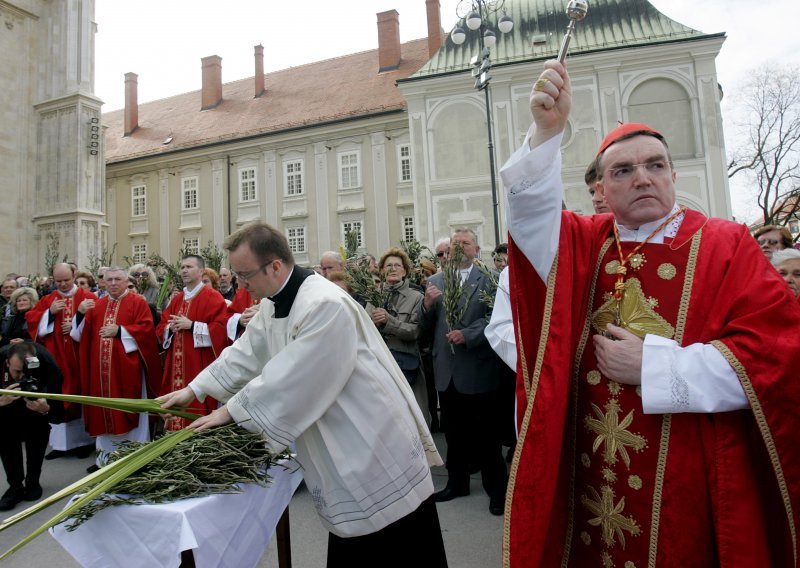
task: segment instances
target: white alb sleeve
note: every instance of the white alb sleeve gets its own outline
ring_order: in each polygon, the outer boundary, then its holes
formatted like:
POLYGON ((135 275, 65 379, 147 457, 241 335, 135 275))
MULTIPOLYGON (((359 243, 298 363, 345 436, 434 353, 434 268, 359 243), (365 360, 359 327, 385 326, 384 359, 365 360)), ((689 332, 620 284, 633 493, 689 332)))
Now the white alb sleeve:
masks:
POLYGON ((517 362, 517 355, 510 296, 508 270, 507 266, 500 273, 491 319, 484 332, 492 348, 497 354, 512 370, 516 370, 517 362))
POLYGON ((643 411, 648 414, 683 413, 718 413, 749 408, 749 403, 736 374, 719 351, 713 345, 698 343, 682 347, 672 340, 648 333, 645 338, 642 357, 642 393, 643 411))
POLYGON ((193 324, 193 343, 195 348, 201 348, 212 347, 211 337, 210 336, 207 323, 195 321, 193 324))
POLYGON ((122 342, 124 348, 126 353, 130 353, 138 350, 138 344, 134 338, 124 327, 120 326, 120 335, 122 342))

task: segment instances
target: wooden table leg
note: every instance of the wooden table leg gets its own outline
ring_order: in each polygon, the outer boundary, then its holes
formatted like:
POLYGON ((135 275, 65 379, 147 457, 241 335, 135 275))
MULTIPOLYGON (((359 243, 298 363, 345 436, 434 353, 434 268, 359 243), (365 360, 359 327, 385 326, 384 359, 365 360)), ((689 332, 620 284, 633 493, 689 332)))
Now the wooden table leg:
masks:
POLYGON ((279 568, 291 568, 292 565, 291 558, 290 524, 289 519, 289 507, 287 506, 277 524, 276 531, 276 543, 279 568))

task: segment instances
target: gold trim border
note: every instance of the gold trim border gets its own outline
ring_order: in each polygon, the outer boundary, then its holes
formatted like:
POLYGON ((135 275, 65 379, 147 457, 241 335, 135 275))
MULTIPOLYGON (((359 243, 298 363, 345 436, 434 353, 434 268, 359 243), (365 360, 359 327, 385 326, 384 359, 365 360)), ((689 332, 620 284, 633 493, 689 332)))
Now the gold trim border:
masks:
POLYGON ((710 343, 719 351, 737 374, 748 400, 753 414, 767 449, 770 460, 775 473, 778 486, 786 512, 793 546, 794 566, 798 565, 797 550, 797 534, 794 522, 794 515, 787 485, 775 444, 769 425, 758 398, 744 366, 733 353, 726 344, 719 340, 714 340, 710 343))
POLYGON ((538 380, 543 362, 549 330, 555 291, 555 287, 559 258, 557 253, 548 276, 547 289, 538 349, 532 379, 528 372, 527 362, 524 351, 524 343, 521 339, 521 329, 519 325, 519 311, 517 307, 517 343, 519 347, 519 358, 526 394, 527 405, 515 448, 513 460, 510 468, 506 494, 502 546, 502 563, 504 568, 510 568, 510 537, 511 509, 518 465, 528 428, 538 386, 538 380))

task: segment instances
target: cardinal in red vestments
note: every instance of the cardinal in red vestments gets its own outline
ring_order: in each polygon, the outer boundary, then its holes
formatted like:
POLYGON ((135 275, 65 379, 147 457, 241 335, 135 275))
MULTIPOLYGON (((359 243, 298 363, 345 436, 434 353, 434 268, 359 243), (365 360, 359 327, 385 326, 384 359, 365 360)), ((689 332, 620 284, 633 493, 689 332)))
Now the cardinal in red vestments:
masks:
POLYGON ((503 556, 504 566, 797 566, 800 499, 800 447, 797 443, 800 386, 795 376, 800 364, 800 335, 785 332, 800 326, 800 310, 745 228, 677 205, 673 161, 663 136, 645 124, 625 124, 607 134, 597 154, 598 189, 613 213, 582 217, 561 209, 560 146, 571 103, 570 79, 561 63, 550 61, 530 94, 534 125, 524 144, 500 171, 508 191, 508 221, 511 240, 509 269, 518 357, 518 442, 507 496, 503 556))
MULTIPOLYGON (((81 321, 74 326, 73 336, 80 341, 81 366, 84 370, 82 391, 90 396, 119 398, 143 398, 143 383, 151 397, 159 394, 162 377, 162 372, 155 330, 150 309, 145 298, 127 287, 129 281, 126 271, 120 268, 108 268, 104 275, 108 295, 96 301, 88 300, 89 307, 81 321)), ((87 431, 91 436, 124 435, 139 427, 145 430, 134 437, 138 441, 146 441, 148 437, 146 420, 140 425, 140 417, 135 414, 94 407, 85 407, 84 415, 87 431)))
MULTIPOLYGON (((166 352, 160 395, 182 388, 192 381, 196 375, 217 358, 226 345, 227 304, 220 293, 202 283, 203 259, 195 254, 182 258, 180 270, 184 285, 183 291, 176 295, 162 313, 156 334, 166 352)), ((207 397, 203 403, 195 401, 193 408, 203 415, 217 408, 217 401, 207 397)), ((190 424, 191 420, 174 417, 167 419, 167 428, 171 430, 180 429, 190 424)))

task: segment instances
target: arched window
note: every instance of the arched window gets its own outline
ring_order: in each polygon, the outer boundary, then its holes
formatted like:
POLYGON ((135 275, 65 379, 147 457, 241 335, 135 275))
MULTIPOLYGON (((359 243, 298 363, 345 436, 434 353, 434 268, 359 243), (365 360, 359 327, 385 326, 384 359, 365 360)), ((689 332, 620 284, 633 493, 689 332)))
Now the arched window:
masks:
POLYGON ((435 173, 436 179, 448 179, 489 175, 486 123, 485 113, 472 104, 457 103, 448 106, 439 113, 432 126, 432 151, 434 155, 435 173))
POLYGON ((634 89, 629 98, 628 105, 628 111, 629 121, 645 123, 661 132, 665 136, 673 157, 693 157, 696 152, 695 131, 691 105, 688 95, 684 88, 674 81, 662 78, 646 80, 634 89))

